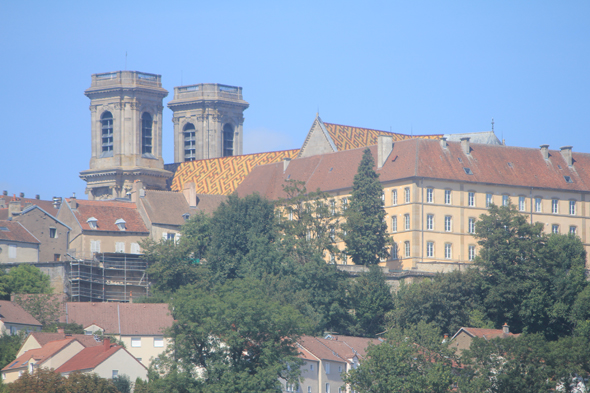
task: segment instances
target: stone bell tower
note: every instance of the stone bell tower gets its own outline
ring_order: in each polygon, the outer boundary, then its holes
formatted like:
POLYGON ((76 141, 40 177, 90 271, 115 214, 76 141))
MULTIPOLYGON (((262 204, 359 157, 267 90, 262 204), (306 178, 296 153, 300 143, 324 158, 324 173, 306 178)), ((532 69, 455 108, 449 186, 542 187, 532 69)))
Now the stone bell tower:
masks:
POLYGON ((162 100, 169 93, 161 86, 161 76, 134 71, 118 71, 92 75, 91 87, 85 91, 85 95, 90 98, 91 124, 91 150, 90 169, 81 172, 80 177, 87 182, 86 192, 90 200, 123 197, 133 188, 133 184, 136 180, 141 181, 147 189, 166 189, 166 179, 172 176, 171 172, 164 170, 162 155, 162 100))
POLYGON ((188 161, 238 155, 242 154, 243 138, 243 111, 250 106, 242 97, 242 88, 240 87, 217 84, 198 84, 185 86, 175 87, 173 100, 168 103, 168 107, 173 111, 174 135, 174 159, 176 163, 188 161))

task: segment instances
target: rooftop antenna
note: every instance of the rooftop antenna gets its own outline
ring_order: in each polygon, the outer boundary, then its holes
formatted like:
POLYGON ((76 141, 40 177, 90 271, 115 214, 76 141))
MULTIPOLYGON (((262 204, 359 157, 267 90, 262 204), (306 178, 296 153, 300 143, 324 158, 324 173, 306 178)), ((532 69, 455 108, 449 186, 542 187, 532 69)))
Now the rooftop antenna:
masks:
POLYGON ((183 83, 183 71, 181 68, 181 84, 180 84, 182 87, 183 83))
POLYGON ((492 132, 494 132, 494 120, 492 117, 491 124, 492 128, 492 132))
POLYGON ((127 52, 126 50, 125 57, 125 70, 127 70, 127 52))

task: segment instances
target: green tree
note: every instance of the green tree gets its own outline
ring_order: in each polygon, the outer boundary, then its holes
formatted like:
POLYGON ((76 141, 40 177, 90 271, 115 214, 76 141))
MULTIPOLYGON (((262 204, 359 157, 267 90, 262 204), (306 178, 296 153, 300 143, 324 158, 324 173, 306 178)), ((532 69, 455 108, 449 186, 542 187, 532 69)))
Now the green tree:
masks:
POLYGON ((14 302, 18 304, 26 311, 41 323, 44 327, 49 324, 56 323, 60 316, 61 301, 60 301, 59 296, 55 296, 50 294, 40 293, 42 294, 25 294, 27 295, 17 294, 14 297, 14 302))
POLYGON ((374 170, 374 161, 369 149, 365 149, 354 180, 350 205, 344 212, 345 219, 343 237, 346 244, 346 254, 351 257, 354 263, 358 265, 365 265, 378 264, 381 258, 385 258, 389 255, 386 247, 392 243, 387 234, 387 226, 384 220, 386 215, 384 210, 382 197, 383 191, 378 175, 374 170))
POLYGON ((0 295, 9 298, 11 294, 48 294, 52 293, 51 283, 49 276, 45 274, 38 268, 30 264, 22 264, 16 267, 11 268, 8 274, 0 275, 0 295))
POLYGON ((121 375, 117 375, 119 376, 113 378, 112 381, 117 390, 121 393, 131 393, 132 388, 132 384, 130 379, 129 376, 123 374, 121 375))
POLYGON ((351 300, 351 307, 354 312, 353 324, 350 329, 351 334, 361 336, 373 336, 386 330, 385 321, 385 315, 392 310, 394 305, 390 287, 386 282, 381 268, 374 266, 370 266, 369 271, 361 274, 359 277, 351 282, 349 296, 351 300))
POLYGON ((42 331, 47 332, 57 333, 58 329, 64 329, 64 334, 85 334, 82 324, 70 323, 56 322, 43 326, 42 331))
POLYGON ((416 393, 439 393, 452 391, 453 378, 452 373, 452 367, 453 355, 447 347, 441 343, 440 332, 435 326, 421 322, 417 325, 406 329, 393 329, 388 332, 385 342, 378 345, 370 345, 367 351, 367 357, 357 368, 350 371, 344 377, 345 382, 349 383, 352 389, 360 393, 388 393, 393 392, 416 393))
POLYGON ((302 317, 291 305, 281 305, 266 294, 266 287, 262 282, 248 278, 229 280, 210 291, 194 286, 187 286, 178 290, 171 304, 175 321, 170 333, 173 340, 168 357, 161 357, 155 362, 160 372, 161 386, 173 387, 177 391, 191 390, 201 392, 242 392, 246 391, 273 392, 280 391, 279 377, 292 381, 298 376, 299 369, 296 357, 295 340, 305 331, 302 317))
POLYGON ((12 335, 5 334, 0 336, 0 369, 4 368, 7 365, 11 362, 15 360, 17 354, 19 349, 22 344, 24 339, 24 335, 20 334, 12 335))
POLYGON ((52 369, 41 368, 37 368, 31 375, 27 371, 14 382, 8 385, 7 391, 10 393, 35 393, 39 392, 48 393, 118 393, 118 391, 110 380, 102 378, 95 374, 71 373, 67 379, 52 369))

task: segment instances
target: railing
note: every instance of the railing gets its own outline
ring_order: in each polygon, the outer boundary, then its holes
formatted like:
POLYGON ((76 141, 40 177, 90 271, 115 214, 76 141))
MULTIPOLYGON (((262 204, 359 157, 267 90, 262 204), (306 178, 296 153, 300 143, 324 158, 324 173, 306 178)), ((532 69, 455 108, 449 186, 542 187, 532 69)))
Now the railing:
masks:
POLYGON ((184 100, 193 98, 198 99, 212 99, 225 98, 233 100, 242 100, 242 87, 217 84, 197 84, 195 85, 190 85, 175 87, 174 100, 184 100))
POLYGON ((117 71, 115 72, 101 73, 92 75, 91 87, 103 87, 120 85, 123 86, 129 86, 144 85, 156 87, 161 87, 161 76, 156 74, 152 74, 134 71, 117 71))

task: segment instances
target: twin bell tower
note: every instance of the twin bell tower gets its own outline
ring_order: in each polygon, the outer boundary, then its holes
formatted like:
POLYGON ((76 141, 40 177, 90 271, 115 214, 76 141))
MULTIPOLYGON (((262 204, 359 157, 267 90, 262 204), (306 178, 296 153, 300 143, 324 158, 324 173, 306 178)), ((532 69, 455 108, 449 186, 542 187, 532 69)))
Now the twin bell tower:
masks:
MULTIPOLYGON (((84 92, 90 98, 91 124, 91 150, 90 169, 80 172, 80 177, 87 183, 86 192, 90 200, 123 198, 132 190, 134 182, 140 181, 146 189, 166 190, 166 180, 173 176, 172 172, 165 170, 162 151, 163 100, 169 93, 162 87, 160 75, 131 71, 118 71, 92 75, 91 87, 84 92)), ((242 154, 243 138, 243 112, 249 105, 242 97, 242 87, 213 84, 199 84, 186 86, 174 87, 174 99, 167 104, 173 112, 174 134, 174 159, 176 163, 201 159, 215 158, 242 154)))

